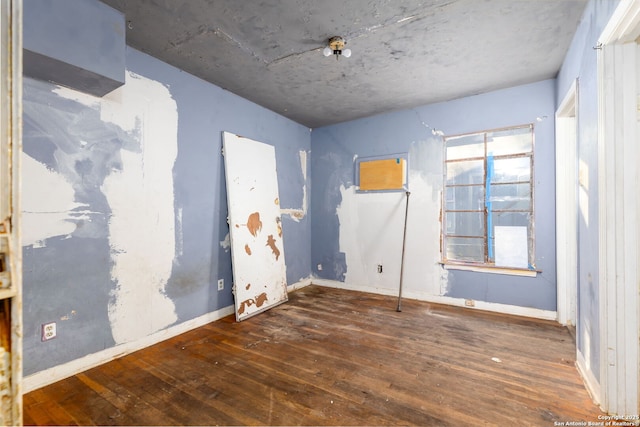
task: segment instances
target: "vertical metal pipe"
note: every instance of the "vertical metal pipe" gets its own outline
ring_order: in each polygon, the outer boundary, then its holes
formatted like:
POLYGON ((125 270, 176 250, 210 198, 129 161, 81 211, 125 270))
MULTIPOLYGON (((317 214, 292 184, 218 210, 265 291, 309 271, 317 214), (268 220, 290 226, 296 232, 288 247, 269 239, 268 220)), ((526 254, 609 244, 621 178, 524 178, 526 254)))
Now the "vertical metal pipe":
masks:
POLYGON ((410 192, 406 191, 406 204, 404 224, 403 237, 402 249, 401 260, 400 281, 399 286, 399 293, 397 307, 396 312, 402 312, 401 305, 402 299, 403 277, 405 250, 406 242, 407 224, 409 201, 410 192))

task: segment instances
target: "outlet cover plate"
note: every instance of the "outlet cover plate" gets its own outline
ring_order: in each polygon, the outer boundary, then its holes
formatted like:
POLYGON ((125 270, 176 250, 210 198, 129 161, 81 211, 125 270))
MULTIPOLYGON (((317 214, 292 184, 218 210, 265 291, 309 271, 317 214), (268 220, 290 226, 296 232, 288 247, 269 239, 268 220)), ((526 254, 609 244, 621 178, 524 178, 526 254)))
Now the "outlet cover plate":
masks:
POLYGON ((41 333, 41 338, 42 342, 47 341, 57 337, 57 330, 55 321, 50 323, 42 324, 41 333))

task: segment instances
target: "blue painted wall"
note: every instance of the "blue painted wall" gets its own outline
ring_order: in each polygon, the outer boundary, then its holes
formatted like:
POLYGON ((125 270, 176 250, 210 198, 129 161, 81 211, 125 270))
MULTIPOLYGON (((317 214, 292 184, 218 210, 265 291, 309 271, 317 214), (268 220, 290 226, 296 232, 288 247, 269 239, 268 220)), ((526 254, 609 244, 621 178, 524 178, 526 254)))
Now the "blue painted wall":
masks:
MULTIPOLYGON (((85 207, 91 221, 81 216, 66 220, 73 224, 71 234, 54 236, 24 247, 24 372, 26 376, 116 345, 108 312, 116 285, 112 276, 114 254, 109 241, 109 223, 112 210, 103 192, 105 178, 122 170, 124 153, 138 150, 140 135, 123 130, 89 104, 101 99, 78 93, 81 102, 59 95, 57 86, 45 82, 24 78, 24 153, 45 167, 49 174, 62 177, 72 187, 74 202, 85 207), (58 337, 52 341, 40 342, 40 324, 51 321, 58 322, 58 337)), ((285 208, 302 208, 305 181, 300 153, 310 151, 310 130, 285 118, 128 47, 126 54, 126 70, 168 88, 178 110, 177 155, 173 168, 174 197, 174 211, 176 219, 176 254, 171 267, 171 275, 164 288, 164 295, 174 304, 177 324, 233 304, 231 285, 232 281, 230 252, 224 241, 228 233, 226 195, 221 144, 223 131, 229 131, 275 146, 276 150, 281 206, 285 208), (225 291, 216 290, 219 277, 225 280, 225 291)), ((283 233, 289 285, 310 276, 310 220, 307 215, 301 219, 283 215, 283 233)), ((151 301, 143 301, 139 307, 140 312, 150 309, 151 301)), ((113 105, 119 105, 118 93, 108 95, 113 105)), ((26 186, 34 177, 27 174, 22 176, 26 186)), ((136 194, 132 192, 123 196, 135 198, 136 194)))
POLYGON ((66 0, 62 2, 51 0, 25 0, 23 19, 23 68, 25 75, 45 81, 49 81, 101 96, 124 84, 125 50, 125 21, 122 13, 100 2, 80 0, 66 0))
POLYGON ((579 186, 579 194, 586 208, 585 212, 578 212, 578 240, 577 244, 578 262, 577 314, 576 337, 578 350, 585 359, 586 366, 593 374, 595 379, 600 380, 600 348, 598 247, 599 243, 598 210, 598 157, 597 153, 598 125, 598 111, 597 52, 594 48, 601 33, 619 3, 619 0, 590 0, 558 76, 557 95, 557 105, 562 101, 574 81, 578 78, 577 135, 577 161, 590 184, 587 188, 579 186))
MULTIPOLYGON (((366 218, 349 219, 336 213, 342 204, 352 202, 343 200, 344 195, 351 197, 350 193, 340 189, 354 186, 354 156, 365 157, 409 151, 411 200, 419 204, 421 211, 410 211, 413 225, 408 224, 408 233, 413 241, 408 250, 426 255, 410 261, 407 288, 417 296, 443 296, 506 304, 554 311, 556 307, 554 132, 555 79, 541 82, 452 101, 377 116, 317 129, 312 132, 311 179, 314 187, 311 194, 312 220, 312 263, 314 274, 319 278, 341 281, 356 287, 363 283, 348 283, 349 268, 369 268, 377 263, 377 259, 368 259, 368 251, 364 248, 354 266, 349 264, 344 246, 358 246, 345 241, 341 233, 351 233, 350 227, 366 218), (451 270, 446 273, 424 246, 439 248, 439 213, 441 206, 442 174, 442 139, 434 135, 434 129, 449 135, 526 124, 535 123, 535 265, 542 272, 534 278, 451 270), (420 224, 420 217, 431 224, 420 224), (433 285, 433 280, 443 282, 433 285), (322 263, 322 271, 316 268, 322 263)), ((371 196, 360 195, 355 203, 366 203, 369 213, 387 209, 389 201, 380 199, 378 205, 371 196)), ((379 286, 391 292, 397 286, 396 277, 379 286)), ((390 240, 373 242, 382 246, 393 244, 390 240)), ((389 224, 380 223, 377 228, 382 229, 389 224)))

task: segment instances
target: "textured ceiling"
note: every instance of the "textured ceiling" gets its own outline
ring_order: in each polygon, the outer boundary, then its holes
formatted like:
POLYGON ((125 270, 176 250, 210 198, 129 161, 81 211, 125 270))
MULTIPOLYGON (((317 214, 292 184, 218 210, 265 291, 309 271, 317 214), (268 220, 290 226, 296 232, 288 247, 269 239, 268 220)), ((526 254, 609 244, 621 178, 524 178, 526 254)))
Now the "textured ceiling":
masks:
POLYGON ((585 0, 264 0, 101 0, 125 14, 127 25, 127 44, 311 128, 399 109, 448 100, 555 77, 570 43, 586 4, 585 0), (324 57, 321 52, 330 36, 342 35, 353 53, 351 58, 324 57))

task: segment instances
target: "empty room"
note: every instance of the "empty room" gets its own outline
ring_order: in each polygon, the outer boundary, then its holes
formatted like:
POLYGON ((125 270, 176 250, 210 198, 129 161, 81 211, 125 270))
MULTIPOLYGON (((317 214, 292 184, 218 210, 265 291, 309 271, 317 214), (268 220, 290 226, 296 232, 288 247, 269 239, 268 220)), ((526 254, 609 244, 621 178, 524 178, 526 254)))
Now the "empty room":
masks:
POLYGON ((639 425, 640 251, 639 204, 640 0, 432 0, 428 1, 198 0, 8 0, 2 3, 2 157, 0 161, 0 288, 2 321, 0 331, 0 425, 29 425, 639 425))

